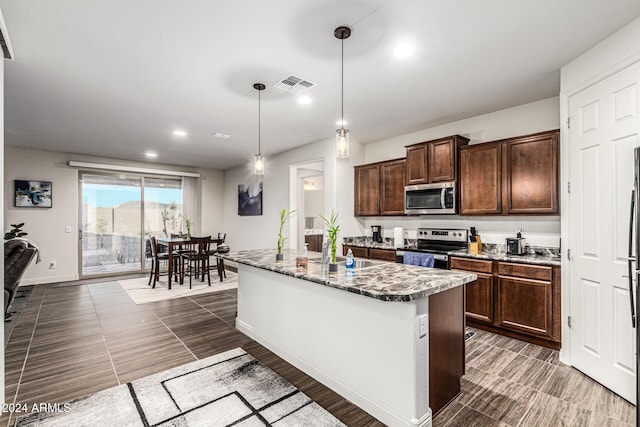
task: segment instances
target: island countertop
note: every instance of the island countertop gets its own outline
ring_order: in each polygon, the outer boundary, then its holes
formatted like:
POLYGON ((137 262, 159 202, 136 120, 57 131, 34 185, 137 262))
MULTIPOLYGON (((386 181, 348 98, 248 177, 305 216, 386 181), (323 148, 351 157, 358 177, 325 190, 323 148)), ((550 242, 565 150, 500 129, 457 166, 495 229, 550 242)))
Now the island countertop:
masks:
POLYGON ((346 278, 344 263, 339 264, 337 276, 331 277, 323 271, 323 265, 315 260, 320 258, 320 254, 313 252, 309 253, 309 261, 306 271, 301 271, 296 268, 296 257, 301 256, 304 252, 290 249, 283 250, 284 260, 276 263, 276 251, 271 249, 229 252, 225 254, 217 254, 218 257, 238 263, 278 273, 365 296, 385 301, 411 301, 444 291, 467 283, 477 279, 477 275, 470 273, 428 268, 414 266, 381 261, 366 260, 372 265, 362 268, 356 269, 353 278, 346 278))

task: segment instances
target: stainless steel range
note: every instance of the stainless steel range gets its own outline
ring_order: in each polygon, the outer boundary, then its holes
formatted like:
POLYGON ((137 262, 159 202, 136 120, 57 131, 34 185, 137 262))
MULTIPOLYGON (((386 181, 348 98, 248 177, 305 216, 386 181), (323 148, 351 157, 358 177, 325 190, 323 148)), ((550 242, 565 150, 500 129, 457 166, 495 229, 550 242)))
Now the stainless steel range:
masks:
POLYGON ((403 262, 404 252, 413 252, 428 253, 434 255, 434 268, 448 269, 448 252, 468 249, 468 230, 452 229, 417 228, 417 247, 405 247, 396 251, 396 262, 403 262))

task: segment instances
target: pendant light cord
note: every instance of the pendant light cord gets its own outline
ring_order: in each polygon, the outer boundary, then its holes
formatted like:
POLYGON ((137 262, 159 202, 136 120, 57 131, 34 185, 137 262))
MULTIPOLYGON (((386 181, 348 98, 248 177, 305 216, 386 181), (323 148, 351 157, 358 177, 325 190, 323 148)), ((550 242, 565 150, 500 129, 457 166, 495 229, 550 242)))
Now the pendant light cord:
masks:
POLYGON ((261 153, 261 90, 258 90, 259 99, 258 118, 258 136, 259 148, 258 155, 262 154, 261 153))
POLYGON ((344 39, 341 39, 341 129, 344 129, 344 39))

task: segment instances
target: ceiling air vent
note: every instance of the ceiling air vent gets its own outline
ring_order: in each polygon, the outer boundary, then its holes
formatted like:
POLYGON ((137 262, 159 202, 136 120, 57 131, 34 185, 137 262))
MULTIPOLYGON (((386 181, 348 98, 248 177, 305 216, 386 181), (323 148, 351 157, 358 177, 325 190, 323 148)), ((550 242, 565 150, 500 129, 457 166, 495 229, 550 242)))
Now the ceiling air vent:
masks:
POLYGON ((289 75, 272 85, 275 87, 294 94, 300 94, 315 86, 315 83, 303 79, 294 75, 289 75))

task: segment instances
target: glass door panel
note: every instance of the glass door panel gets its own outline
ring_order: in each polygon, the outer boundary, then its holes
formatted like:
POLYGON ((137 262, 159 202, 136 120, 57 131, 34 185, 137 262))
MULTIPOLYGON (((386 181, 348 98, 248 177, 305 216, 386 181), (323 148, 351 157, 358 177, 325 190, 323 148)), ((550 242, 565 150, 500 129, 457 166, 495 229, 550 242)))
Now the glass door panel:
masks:
POLYGON ((81 263, 81 276, 99 275, 141 270, 142 191, 141 193, 142 178, 122 175, 117 176, 82 173, 81 182, 82 207, 81 216, 82 238, 81 263))
POLYGON ((182 183, 180 179, 157 178, 144 178, 144 227, 145 249, 145 268, 151 268, 149 240, 150 236, 161 237, 168 237, 173 233, 177 233, 184 229, 182 211, 182 183))

